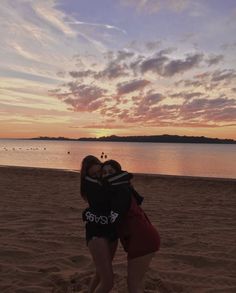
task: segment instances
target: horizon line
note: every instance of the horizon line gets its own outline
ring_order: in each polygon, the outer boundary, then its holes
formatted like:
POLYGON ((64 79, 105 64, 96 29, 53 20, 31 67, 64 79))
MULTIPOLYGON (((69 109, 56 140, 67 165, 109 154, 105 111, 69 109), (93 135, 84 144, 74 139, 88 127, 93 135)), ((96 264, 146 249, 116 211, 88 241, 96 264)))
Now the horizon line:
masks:
POLYGON ((12 140, 31 140, 43 138, 52 139, 63 139, 70 140, 89 139, 97 139, 115 137, 121 137, 125 138, 138 137, 144 137, 163 136, 169 136, 188 137, 213 139, 222 140, 232 140, 236 143, 236 139, 232 138, 226 138, 210 137, 202 135, 188 135, 168 134, 162 134, 142 135, 119 135, 111 134, 111 135, 96 137, 79 137, 75 138, 60 136, 41 136, 26 138, 25 137, 19 138, 10 137, 12 138, 1 137, 3 138, 0 137, 0 139, 7 140, 7 139, 12 140))

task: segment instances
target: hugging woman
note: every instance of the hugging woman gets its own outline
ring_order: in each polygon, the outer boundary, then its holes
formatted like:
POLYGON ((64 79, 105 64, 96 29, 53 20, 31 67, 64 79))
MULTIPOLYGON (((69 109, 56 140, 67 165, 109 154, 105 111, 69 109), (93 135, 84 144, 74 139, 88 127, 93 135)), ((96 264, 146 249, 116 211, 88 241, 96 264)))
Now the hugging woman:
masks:
MULTIPOLYGON (((110 266, 117 246, 116 238, 119 237, 124 250, 127 254, 128 286, 129 293, 139 293, 143 292, 143 284, 144 276, 156 251, 159 250, 160 242, 159 234, 149 220, 147 216, 140 206, 143 199, 137 192, 132 185, 130 181, 133 177, 130 173, 123 171, 119 163, 113 160, 109 160, 102 164, 101 175, 100 180, 86 176, 83 178, 89 182, 93 181, 96 185, 97 191, 93 190, 95 199, 99 196, 106 199, 107 206, 103 205, 103 209, 96 205, 89 204, 89 208, 85 210, 83 215, 86 222, 86 234, 90 225, 94 225, 103 231, 103 229, 107 231, 109 235, 106 240, 112 248, 112 252, 110 260, 110 266), (98 192, 100 190, 102 197, 98 192)), ((96 292, 110 292, 108 291, 93 291, 96 292)))
MULTIPOLYGON (((113 277, 112 262, 117 246, 116 227, 107 221, 105 226, 94 222, 87 222, 85 226, 86 234, 86 240, 88 248, 93 259, 96 271, 95 275, 91 281, 88 293, 107 293, 113 288, 113 277)), ((106 215, 110 212, 110 200, 107 193, 105 193, 100 181, 102 164, 99 159, 91 155, 89 155, 82 160, 81 170, 80 193, 83 198, 88 204, 91 211, 96 212, 97 216, 106 215)))

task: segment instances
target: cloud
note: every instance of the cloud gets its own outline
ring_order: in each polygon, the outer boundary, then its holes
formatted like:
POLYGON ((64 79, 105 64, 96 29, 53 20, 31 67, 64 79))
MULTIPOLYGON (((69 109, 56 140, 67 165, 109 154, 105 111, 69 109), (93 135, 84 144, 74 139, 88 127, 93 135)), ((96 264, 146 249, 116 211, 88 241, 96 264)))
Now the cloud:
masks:
POLYGON ((201 81, 197 80, 192 80, 188 79, 184 80, 182 79, 174 83, 175 86, 183 85, 185 87, 199 87, 203 85, 203 83, 201 81))
POLYGON ((150 81, 143 79, 139 80, 134 80, 127 82, 123 83, 119 83, 117 86, 117 91, 118 95, 122 95, 130 93, 135 91, 140 90, 144 88, 149 84, 150 84, 150 81))
POLYGON ((222 55, 211 55, 206 61, 206 62, 208 65, 209 66, 216 65, 220 63, 222 60, 223 62, 224 56, 222 55))
POLYGON ((194 75, 193 79, 192 80, 188 79, 184 80, 185 79, 178 80, 180 81, 175 82, 175 86, 183 85, 185 87, 193 87, 195 88, 202 87, 207 91, 211 91, 215 89, 222 89, 231 84, 235 83, 236 75, 236 71, 233 69, 220 69, 222 70, 218 70, 206 72, 194 75))
POLYGON ((218 123, 227 122, 236 122, 236 107, 225 107, 224 109, 220 109, 218 108, 209 112, 207 112, 204 118, 205 118, 205 121, 213 121, 218 123))
MULTIPOLYGON (((140 97, 140 95, 137 97, 133 97, 134 103, 134 116, 141 118, 142 117, 148 113, 152 112, 153 110, 157 108, 156 105, 158 105, 161 101, 165 99, 165 98, 161 93, 157 93, 150 91, 145 95, 140 97)), ((128 116, 130 115, 126 115, 124 118, 128 116)), ((147 116, 145 119, 146 120, 147 116)))
POLYGON ((117 55, 115 61, 117 62, 122 61, 128 58, 128 59, 133 57, 135 54, 134 52, 125 50, 118 50, 117 55))
POLYGON ((104 89, 100 88, 96 86, 77 83, 78 82, 70 82, 64 85, 65 89, 66 90, 60 89, 58 89, 50 94, 54 96, 61 100, 66 104, 71 106, 70 109, 77 112, 93 112, 99 109, 104 105, 105 99, 102 98, 104 98, 107 91, 104 89))
POLYGON ((46 4, 36 0, 34 6, 32 4, 31 9, 33 8, 34 11, 37 16, 42 19, 49 25, 55 29, 56 29, 62 33, 69 36, 76 36, 76 31, 72 30, 70 26, 66 25, 63 18, 64 18, 64 14, 58 10, 54 9, 54 4, 55 2, 51 0, 46 4))
MULTIPOLYGON (((232 124, 235 119, 235 104, 232 99, 235 95, 235 83, 236 73, 231 62, 231 52, 226 55, 215 53, 202 52, 196 47, 194 51, 185 45, 179 43, 178 48, 164 48, 165 44, 172 46, 167 37, 161 40, 151 31, 144 35, 135 28, 131 28, 128 35, 119 23, 122 10, 116 11, 116 18, 110 18, 116 25, 105 23, 101 20, 92 20, 93 14, 89 15, 90 21, 80 19, 83 11, 68 14, 70 6, 66 1, 48 0, 2 0, 0 15, 1 22, 0 32, 2 36, 0 45, 1 57, 1 102, 1 111, 6 116, 15 111, 19 111, 19 117, 35 120, 39 117, 46 117, 53 120, 53 116, 62 121, 74 117, 82 121, 81 127, 90 119, 99 119, 94 123, 87 124, 93 128, 99 128, 102 124, 106 127, 113 128, 123 125, 163 125, 188 125, 192 127, 202 125, 213 127, 215 125, 232 124), (136 42, 135 48, 127 44, 135 35, 140 37, 136 42), (52 86, 56 89, 47 92, 52 86), (215 65, 219 69, 213 71, 215 65), (151 34, 154 38, 150 39, 151 34)), ((201 7, 192 0, 119 0, 130 8, 125 13, 134 11, 147 16, 137 16, 145 20, 150 17, 150 26, 153 22, 151 18, 161 11, 173 17, 173 13, 184 12, 184 16, 202 14, 201 7)), ((200 42, 201 34, 197 31, 192 33, 190 29, 188 36, 200 42)), ((225 45, 226 50, 236 47, 234 41, 225 45)))
POLYGON ((163 104, 165 105, 144 106, 146 105, 142 103, 139 105, 134 109, 132 113, 130 113, 124 117, 124 121, 130 123, 136 123, 141 124, 145 123, 150 124, 157 126, 164 122, 170 121, 171 124, 174 125, 178 116, 178 111, 180 106, 176 105, 169 105, 163 104))
POLYGON ((116 30, 122 32, 123 34, 127 34, 127 32, 126 31, 119 28, 115 26, 107 24, 95 23, 86 22, 78 21, 67 21, 66 23, 70 24, 71 25, 81 25, 90 26, 101 27, 109 30, 113 29, 111 30, 116 30))
POLYGON ((164 51, 160 51, 157 55, 157 56, 152 58, 148 58, 141 63, 140 65, 140 69, 142 73, 144 73, 150 71, 156 73, 161 76, 167 77, 171 77, 177 74, 183 73, 191 69, 193 69, 197 67, 203 59, 203 54, 198 53, 196 54, 191 55, 187 55, 185 59, 179 59, 171 60, 170 57, 166 56, 166 52, 164 51))
POLYGON ((106 125, 117 125, 118 121, 129 125, 170 126, 181 126, 185 125, 191 127, 211 127, 232 124, 235 105, 234 99, 228 98, 226 92, 233 91, 222 86, 227 82, 233 82, 236 72, 232 69, 226 69, 207 71, 208 66, 216 65, 223 60, 223 56, 218 54, 210 55, 200 52, 186 54, 182 57, 174 57, 178 53, 176 48, 164 48, 155 53, 146 50, 142 55, 130 50, 107 51, 103 56, 103 63, 93 66, 84 64, 80 66, 82 70, 69 71, 69 75, 73 80, 65 84, 55 95, 70 106, 70 110, 78 112, 96 112, 106 121, 111 121, 106 125), (185 73, 192 78, 176 80, 177 76, 185 73), (156 90, 160 84, 161 91, 156 90), (157 75, 163 79, 156 79, 157 75))
POLYGON ((99 71, 94 77, 96 78, 103 79, 111 79, 109 80, 125 77, 130 75, 130 72, 128 71, 129 67, 129 63, 132 59, 135 54, 134 52, 126 50, 119 50, 116 52, 108 51, 105 55, 104 53, 104 58, 109 61, 105 64, 105 65, 104 69, 99 71))
POLYGON ((121 64, 114 62, 110 62, 106 67, 105 69, 99 72, 95 75, 95 78, 106 79, 104 78, 111 79, 116 79, 116 78, 128 76, 129 74, 127 70, 127 66, 125 64, 121 64))
POLYGON ((222 118, 221 122, 230 121, 236 121, 236 102, 234 99, 230 99, 226 97, 218 97, 220 98, 209 99, 205 98, 195 99, 185 103, 183 105, 181 108, 181 115, 184 120, 189 120, 197 118, 198 121, 211 122, 219 121, 218 116, 222 118), (235 115, 233 118, 233 112, 235 115))
POLYGON ((160 93, 156 93, 150 92, 144 97, 143 101, 144 103, 150 106, 151 105, 157 104, 158 103, 164 99, 165 97, 160 93))
POLYGON ((140 68, 142 73, 145 73, 149 71, 156 73, 160 75, 163 75, 164 67, 165 63, 170 59, 166 56, 163 56, 162 55, 152 58, 148 58, 145 60, 140 64, 140 68))
POLYGON ((205 95, 201 92, 184 92, 186 91, 172 94, 168 95, 172 98, 181 98, 185 100, 189 100, 193 98, 202 96, 205 95))
POLYGON ((92 77, 95 77, 93 76, 97 73, 95 71, 89 70, 85 70, 83 71, 70 71, 69 73, 71 77, 76 78, 92 77))
POLYGON ((73 17, 68 15, 63 11, 58 9, 56 0, 50 0, 46 1, 34 0, 20 1, 22 0, 8 1, 4 0, 1 4, 0 18, 1 20, 0 33, 1 37, 0 48, 2 56, 0 66, 9 69, 16 67, 18 72, 22 71, 28 73, 32 72, 36 73, 40 72, 44 76, 56 78, 59 81, 57 72, 61 72, 67 67, 72 67, 71 55, 80 54, 82 60, 84 57, 84 52, 98 54, 107 50, 104 39, 96 34, 96 27, 88 33, 83 26, 79 29, 65 21, 71 22, 76 21, 73 17))
POLYGON ((166 76, 169 77, 179 73, 182 73, 198 66, 199 64, 203 59, 203 54, 193 54, 195 55, 190 55, 186 57, 187 58, 183 60, 179 59, 170 61, 169 63, 165 65, 162 76, 166 76))
POLYGON ((212 98, 197 98, 198 94, 196 92, 195 96, 185 100, 182 104, 165 104, 165 95, 158 93, 153 94, 149 94, 143 97, 138 96, 133 98, 134 103, 132 109, 120 109, 118 113, 114 110, 111 116, 114 119, 120 118, 123 122, 139 125, 144 125, 143 124, 151 126, 175 126, 204 127, 219 127, 223 125, 233 125, 236 121, 236 102, 234 99, 230 99, 226 97, 212 98))
POLYGON ((225 69, 223 70, 219 70, 215 71, 212 75, 212 81, 215 82, 224 81, 228 83, 229 83, 236 78, 236 71, 232 69, 230 70, 225 69))
POLYGON ((21 1, 17 0, 15 1, 4 1, 1 4, 0 19, 1 19, 0 34, 2 36, 0 44, 0 48, 2 56, 0 66, 9 69, 9 76, 10 74, 10 69, 15 68, 15 71, 29 73, 40 73, 41 76, 50 77, 56 77, 55 69, 64 65, 66 55, 64 50, 63 55, 59 48, 64 46, 63 38, 66 36, 74 37, 69 27, 66 28, 63 24, 63 13, 55 9, 53 5, 55 1, 21 1), (45 15, 42 15, 42 11, 45 11, 45 15))
POLYGON ((25 58, 30 60, 37 61, 39 60, 40 56, 28 51, 27 49, 22 47, 22 46, 18 44, 13 41, 9 42, 8 43, 9 47, 19 55, 25 58))
MULTIPOLYGON (((69 75, 74 78, 85 78, 87 77, 95 79, 93 80, 99 79, 103 80, 106 79, 111 80, 126 77, 130 75, 130 74, 129 70, 128 72, 130 59, 134 56, 134 52, 132 52, 124 50, 118 50, 117 52, 113 52, 109 51, 104 54, 105 63, 102 69, 96 71, 93 69, 87 68, 86 67, 83 63, 80 63, 80 56, 76 57, 76 61, 78 59, 79 63, 78 66, 81 67, 85 67, 85 70, 76 71, 71 71, 70 70, 69 75)), ((94 68, 94 66, 90 66, 92 67, 94 68)))

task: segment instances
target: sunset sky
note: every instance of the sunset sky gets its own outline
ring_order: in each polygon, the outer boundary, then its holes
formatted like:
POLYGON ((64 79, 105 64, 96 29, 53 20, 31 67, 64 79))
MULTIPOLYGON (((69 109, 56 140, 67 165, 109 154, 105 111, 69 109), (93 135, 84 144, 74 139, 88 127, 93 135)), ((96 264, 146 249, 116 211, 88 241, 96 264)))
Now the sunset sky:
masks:
POLYGON ((1 0, 0 23, 0 138, 24 138, 41 136, 90 137, 109 135, 148 135, 171 134, 204 136, 236 139, 236 0, 39 0, 1 0))

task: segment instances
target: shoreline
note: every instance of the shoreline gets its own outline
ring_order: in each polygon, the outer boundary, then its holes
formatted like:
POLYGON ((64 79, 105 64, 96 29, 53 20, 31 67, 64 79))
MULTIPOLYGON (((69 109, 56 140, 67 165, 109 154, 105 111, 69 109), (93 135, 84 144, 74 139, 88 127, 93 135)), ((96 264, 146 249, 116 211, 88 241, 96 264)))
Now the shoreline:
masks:
MULTIPOLYGON (((138 177, 142 176, 151 177, 164 178, 171 179, 169 178, 178 179, 184 179, 212 181, 236 181, 236 178, 220 177, 202 176, 184 175, 164 174, 146 173, 142 173, 130 172, 133 174, 138 177)), ((69 173, 76 173, 80 174, 80 170, 72 169, 49 168, 45 167, 40 167, 22 166, 4 165, 0 165, 0 169, 13 169, 32 170, 51 171, 69 173)))

